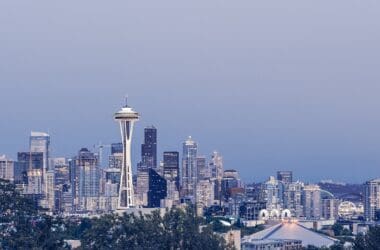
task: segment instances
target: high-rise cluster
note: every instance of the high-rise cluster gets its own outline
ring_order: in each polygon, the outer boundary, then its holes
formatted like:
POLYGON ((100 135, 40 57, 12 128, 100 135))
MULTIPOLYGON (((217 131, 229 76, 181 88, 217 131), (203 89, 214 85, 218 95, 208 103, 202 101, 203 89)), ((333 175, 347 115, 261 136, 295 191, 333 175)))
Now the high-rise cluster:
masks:
MULTIPOLYGON (((365 182, 363 196, 353 197, 352 192, 342 193, 328 183, 307 183, 293 179, 293 171, 278 171, 277 176, 260 183, 244 184, 237 170, 224 167, 222 155, 215 150, 209 156, 201 153, 198 142, 190 136, 174 147, 159 151, 158 130, 154 125, 144 128, 144 136, 138 163, 133 166, 131 154, 132 137, 135 122, 141 118, 139 114, 127 104, 113 115, 120 127, 121 142, 97 145, 92 148, 81 148, 71 157, 51 157, 50 134, 35 131, 30 134, 28 150, 17 153, 17 161, 0 155, 0 178, 10 180, 25 196, 29 196, 37 205, 45 208, 48 212, 66 214, 101 213, 113 211, 122 211, 139 208, 165 208, 193 204, 198 214, 217 215, 224 215, 249 221, 262 221, 295 218, 302 220, 334 220, 338 218, 351 219, 364 219, 368 222, 380 220, 380 180, 376 179, 365 182)), ((252 176, 246 176, 246 180, 252 176)))

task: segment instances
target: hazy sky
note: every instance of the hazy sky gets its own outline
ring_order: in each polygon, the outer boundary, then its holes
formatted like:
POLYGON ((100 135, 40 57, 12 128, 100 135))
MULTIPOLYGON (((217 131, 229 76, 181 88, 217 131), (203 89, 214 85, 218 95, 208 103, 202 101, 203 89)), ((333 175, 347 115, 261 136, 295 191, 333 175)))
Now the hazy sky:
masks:
POLYGON ((0 152, 16 159, 16 151, 27 150, 29 132, 33 130, 51 132, 54 156, 72 156, 83 146, 89 147, 98 142, 108 143, 118 141, 120 134, 112 116, 123 103, 124 96, 128 93, 131 106, 141 113, 141 118, 136 127, 134 141, 134 165, 138 159, 144 126, 153 124, 159 129, 159 150, 181 150, 181 143, 190 134, 198 142, 201 154, 209 156, 215 148, 223 154, 226 168, 237 168, 245 181, 261 181, 281 169, 294 170, 296 178, 313 181, 330 178, 342 181, 361 182, 380 175, 380 0, 259 1, 169 0, 141 1, 26 1, 2 0, 0 4, 0 95, 1 120, 0 127, 0 152))

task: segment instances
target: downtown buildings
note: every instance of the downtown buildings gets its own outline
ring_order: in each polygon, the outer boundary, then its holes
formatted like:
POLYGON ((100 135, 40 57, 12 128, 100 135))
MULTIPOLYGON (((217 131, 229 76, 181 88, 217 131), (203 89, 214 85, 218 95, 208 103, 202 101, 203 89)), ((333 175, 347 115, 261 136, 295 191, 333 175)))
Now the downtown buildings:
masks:
MULTIPOLYGON (((115 120, 119 122, 122 142, 118 142, 93 148, 83 148, 68 158, 55 158, 51 156, 50 136, 46 133, 32 132, 29 139, 29 150, 17 153, 17 160, 13 161, 4 156, 0 157, 0 177, 13 181, 24 194, 33 198, 37 205, 44 207, 53 213, 73 214, 80 213, 102 213, 133 208, 161 208, 191 204, 196 206, 198 214, 214 214, 240 218, 249 221, 290 217, 302 220, 327 220, 339 218, 339 204, 345 201, 330 195, 317 184, 305 183, 294 179, 292 171, 277 171, 277 176, 260 183, 245 185, 242 181, 238 171, 234 169, 225 169, 222 155, 215 151, 208 156, 200 153, 199 144, 191 136, 183 141, 181 151, 178 147, 168 148, 159 155, 158 130, 155 126, 144 127, 144 139, 141 146, 140 161, 136 164, 132 164, 130 151, 134 123, 140 115, 127 105, 115 114, 115 120), (105 161, 102 161, 105 149, 110 150, 105 161)), ((378 183, 374 180, 366 184, 367 189, 365 197, 366 217, 368 221, 376 220, 378 212, 378 183)))

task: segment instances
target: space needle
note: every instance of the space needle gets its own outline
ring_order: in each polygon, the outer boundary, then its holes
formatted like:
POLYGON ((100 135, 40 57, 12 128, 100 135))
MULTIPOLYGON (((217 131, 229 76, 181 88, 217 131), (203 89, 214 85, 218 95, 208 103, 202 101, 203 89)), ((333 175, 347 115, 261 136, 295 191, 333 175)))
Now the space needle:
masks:
POLYGON ((123 156, 120 180, 119 194, 118 201, 118 210, 125 210, 134 206, 134 193, 132 179, 131 154, 131 142, 133 130, 134 122, 139 120, 139 114, 129 107, 127 103, 127 97, 126 99, 126 105, 119 111, 114 114, 115 121, 119 122, 122 139, 123 149, 123 156))

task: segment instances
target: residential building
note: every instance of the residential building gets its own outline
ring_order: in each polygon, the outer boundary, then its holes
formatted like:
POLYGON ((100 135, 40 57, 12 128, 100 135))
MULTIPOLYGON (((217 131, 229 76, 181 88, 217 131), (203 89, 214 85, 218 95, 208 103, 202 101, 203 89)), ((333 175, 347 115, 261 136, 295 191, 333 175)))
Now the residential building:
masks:
POLYGON ((303 216, 302 196, 302 192, 304 185, 304 183, 297 181, 298 182, 293 182, 286 185, 285 184, 284 199, 284 208, 290 210, 292 215, 295 217, 299 217, 303 216))
POLYGON ((8 180, 13 182, 14 180, 14 170, 15 164, 13 160, 9 159, 4 155, 0 156, 0 179, 3 179, 8 180))
POLYGON ((260 200, 261 201, 265 201, 267 205, 266 206, 266 207, 268 211, 275 210, 280 210, 284 207, 283 206, 284 184, 280 181, 276 180, 273 176, 270 176, 269 180, 264 183, 263 184, 261 189, 260 200))
POLYGON ((303 209, 303 213, 307 220, 308 219, 319 219, 321 216, 321 190, 319 186, 317 185, 305 185, 303 189, 302 200, 303 209))
POLYGON ((364 215, 366 220, 369 221, 376 221, 380 220, 380 178, 376 179, 374 179, 366 182, 364 185, 364 215))

